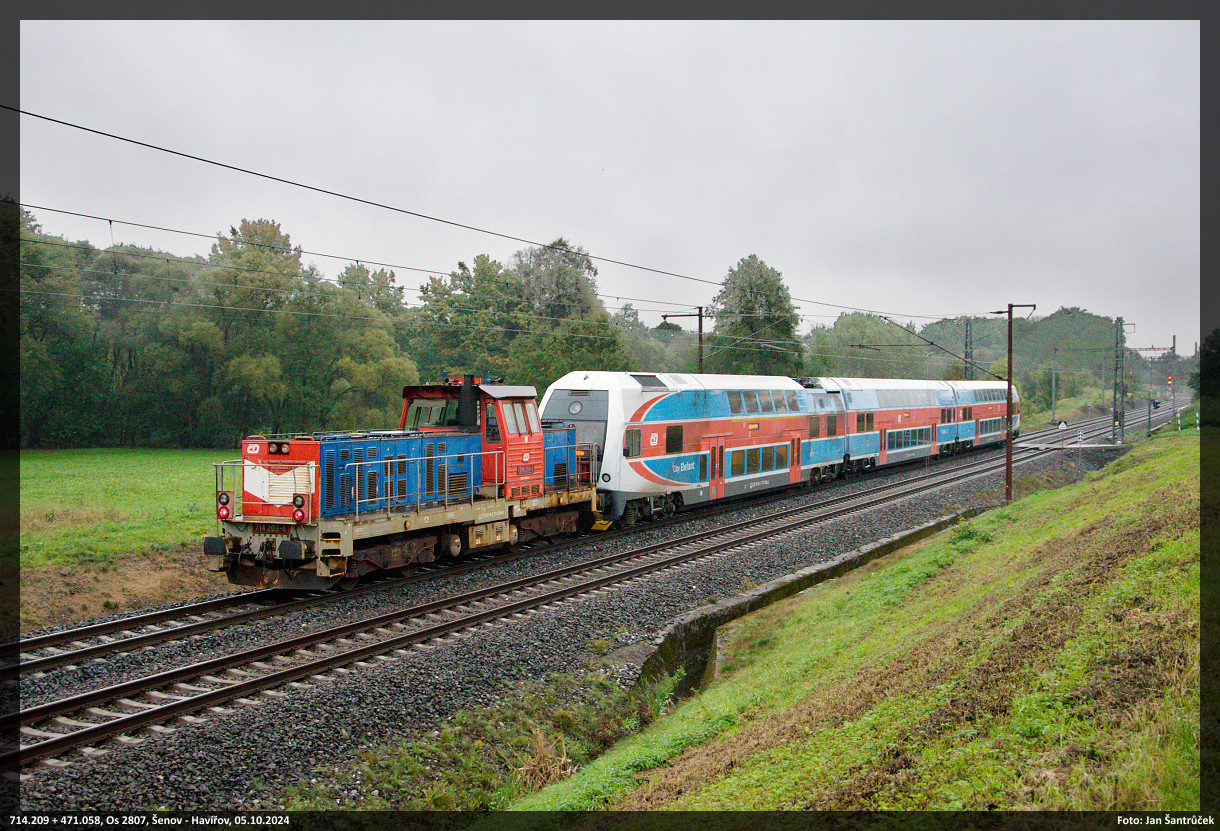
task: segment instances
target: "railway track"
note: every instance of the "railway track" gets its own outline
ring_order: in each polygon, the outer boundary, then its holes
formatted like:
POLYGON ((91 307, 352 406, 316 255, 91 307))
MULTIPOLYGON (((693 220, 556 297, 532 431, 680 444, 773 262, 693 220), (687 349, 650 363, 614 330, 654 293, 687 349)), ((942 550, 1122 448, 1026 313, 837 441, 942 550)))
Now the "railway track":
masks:
MULTIPOLYGON (((524 614, 560 601, 703 558, 726 555, 729 551, 821 521, 865 510, 935 488, 994 473, 1003 467, 1003 461, 987 458, 915 480, 888 484, 775 512, 767 518, 754 519, 596 559, 332 628, 32 707, 0 719, 3 726, 20 732, 22 744, 0 757, 12 768, 41 760, 53 765, 68 763, 56 757, 81 746, 86 755, 105 752, 100 743, 136 744, 146 740, 137 731, 170 732, 207 716, 231 713, 230 707, 288 695, 294 687, 322 684, 370 662, 393 660, 413 647, 497 620, 524 614)), ((1013 455, 1016 462, 1060 451, 1023 449, 1013 455)))
MULTIPOLYGON (((257 590, 146 613, 23 639, 18 644, 0 645, 0 683, 12 683, 18 675, 29 677, 61 667, 69 667, 117 653, 128 652, 266 618, 353 598, 401 585, 404 580, 425 580, 484 568, 490 562, 509 562, 539 553, 537 548, 528 548, 514 554, 485 555, 458 563, 426 568, 405 577, 394 577, 364 585, 347 592, 285 592, 281 590, 257 590)), ((681 520, 670 519, 599 535, 602 540, 655 530, 681 520)), ((547 543, 542 549, 552 551, 581 544, 577 539, 547 543)), ((1080 430, 1110 425, 1108 418, 1100 418, 1073 425, 1080 430)), ((1030 434, 1027 439, 1056 437, 1060 432, 1052 428, 1030 434)), ((788 494, 782 493, 757 500, 761 503, 770 498, 786 498, 788 494)))

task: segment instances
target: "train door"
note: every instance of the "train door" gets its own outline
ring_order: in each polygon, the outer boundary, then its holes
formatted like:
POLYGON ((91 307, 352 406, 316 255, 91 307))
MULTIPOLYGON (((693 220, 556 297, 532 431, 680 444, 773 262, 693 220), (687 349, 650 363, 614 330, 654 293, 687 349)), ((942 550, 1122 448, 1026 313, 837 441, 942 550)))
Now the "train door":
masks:
POLYGON ((709 499, 718 499, 724 497, 725 461, 725 446, 726 436, 709 436, 702 439, 702 448, 708 455, 708 475, 709 499))
POLYGON ((798 431, 786 431, 789 478, 789 482, 795 484, 801 480, 801 433, 798 431))

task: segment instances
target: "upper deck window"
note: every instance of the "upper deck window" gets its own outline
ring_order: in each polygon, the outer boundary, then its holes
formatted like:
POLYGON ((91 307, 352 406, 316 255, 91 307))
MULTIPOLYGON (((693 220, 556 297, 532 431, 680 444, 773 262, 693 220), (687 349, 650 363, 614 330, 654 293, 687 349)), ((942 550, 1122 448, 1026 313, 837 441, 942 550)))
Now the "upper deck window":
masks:
POLYGON ((744 390, 742 394, 747 414, 760 414, 760 409, 757 394, 752 390, 744 390))
POLYGON ((774 413, 774 408, 772 398, 770 392, 766 390, 761 390, 757 392, 761 406, 761 413, 774 413))
POLYGON ((726 393, 731 413, 737 415, 744 414, 744 406, 742 400, 742 394, 740 390, 728 390, 726 393))

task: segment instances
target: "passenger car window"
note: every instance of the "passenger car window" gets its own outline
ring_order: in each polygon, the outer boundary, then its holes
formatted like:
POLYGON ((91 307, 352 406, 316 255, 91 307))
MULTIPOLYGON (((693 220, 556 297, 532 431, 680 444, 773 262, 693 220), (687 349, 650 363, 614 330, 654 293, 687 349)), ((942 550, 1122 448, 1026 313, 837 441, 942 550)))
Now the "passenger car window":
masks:
POLYGON ((774 413, 774 408, 770 392, 766 390, 761 390, 757 392, 760 401, 762 413, 774 413))
POLYGON ((683 427, 680 425, 671 425, 666 428, 666 453, 680 453, 683 448, 683 427))
POLYGON ((746 412, 750 414, 760 414, 758 398, 755 392, 751 390, 746 390, 742 392, 746 412))

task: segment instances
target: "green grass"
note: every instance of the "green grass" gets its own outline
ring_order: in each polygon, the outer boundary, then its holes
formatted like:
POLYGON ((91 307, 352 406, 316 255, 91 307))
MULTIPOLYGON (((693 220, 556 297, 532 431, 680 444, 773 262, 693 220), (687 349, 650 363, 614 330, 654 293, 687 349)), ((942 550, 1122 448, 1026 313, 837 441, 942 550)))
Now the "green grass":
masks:
POLYGON ((20 562, 23 567, 57 564, 106 563, 121 554, 153 548, 168 548, 182 542, 196 541, 214 529, 214 462, 236 458, 239 451, 193 450, 94 450, 24 451, 20 454, 20 562))
POLYGON ((693 810, 1046 808, 1064 810, 1194 810, 1199 804, 1199 627, 1198 442, 1168 438, 1140 444, 1114 465, 1063 491, 1044 492, 989 514, 873 569, 846 576, 747 617, 733 626, 717 682, 648 729, 620 743, 572 777, 514 803, 520 810, 577 810, 613 807, 693 810))

